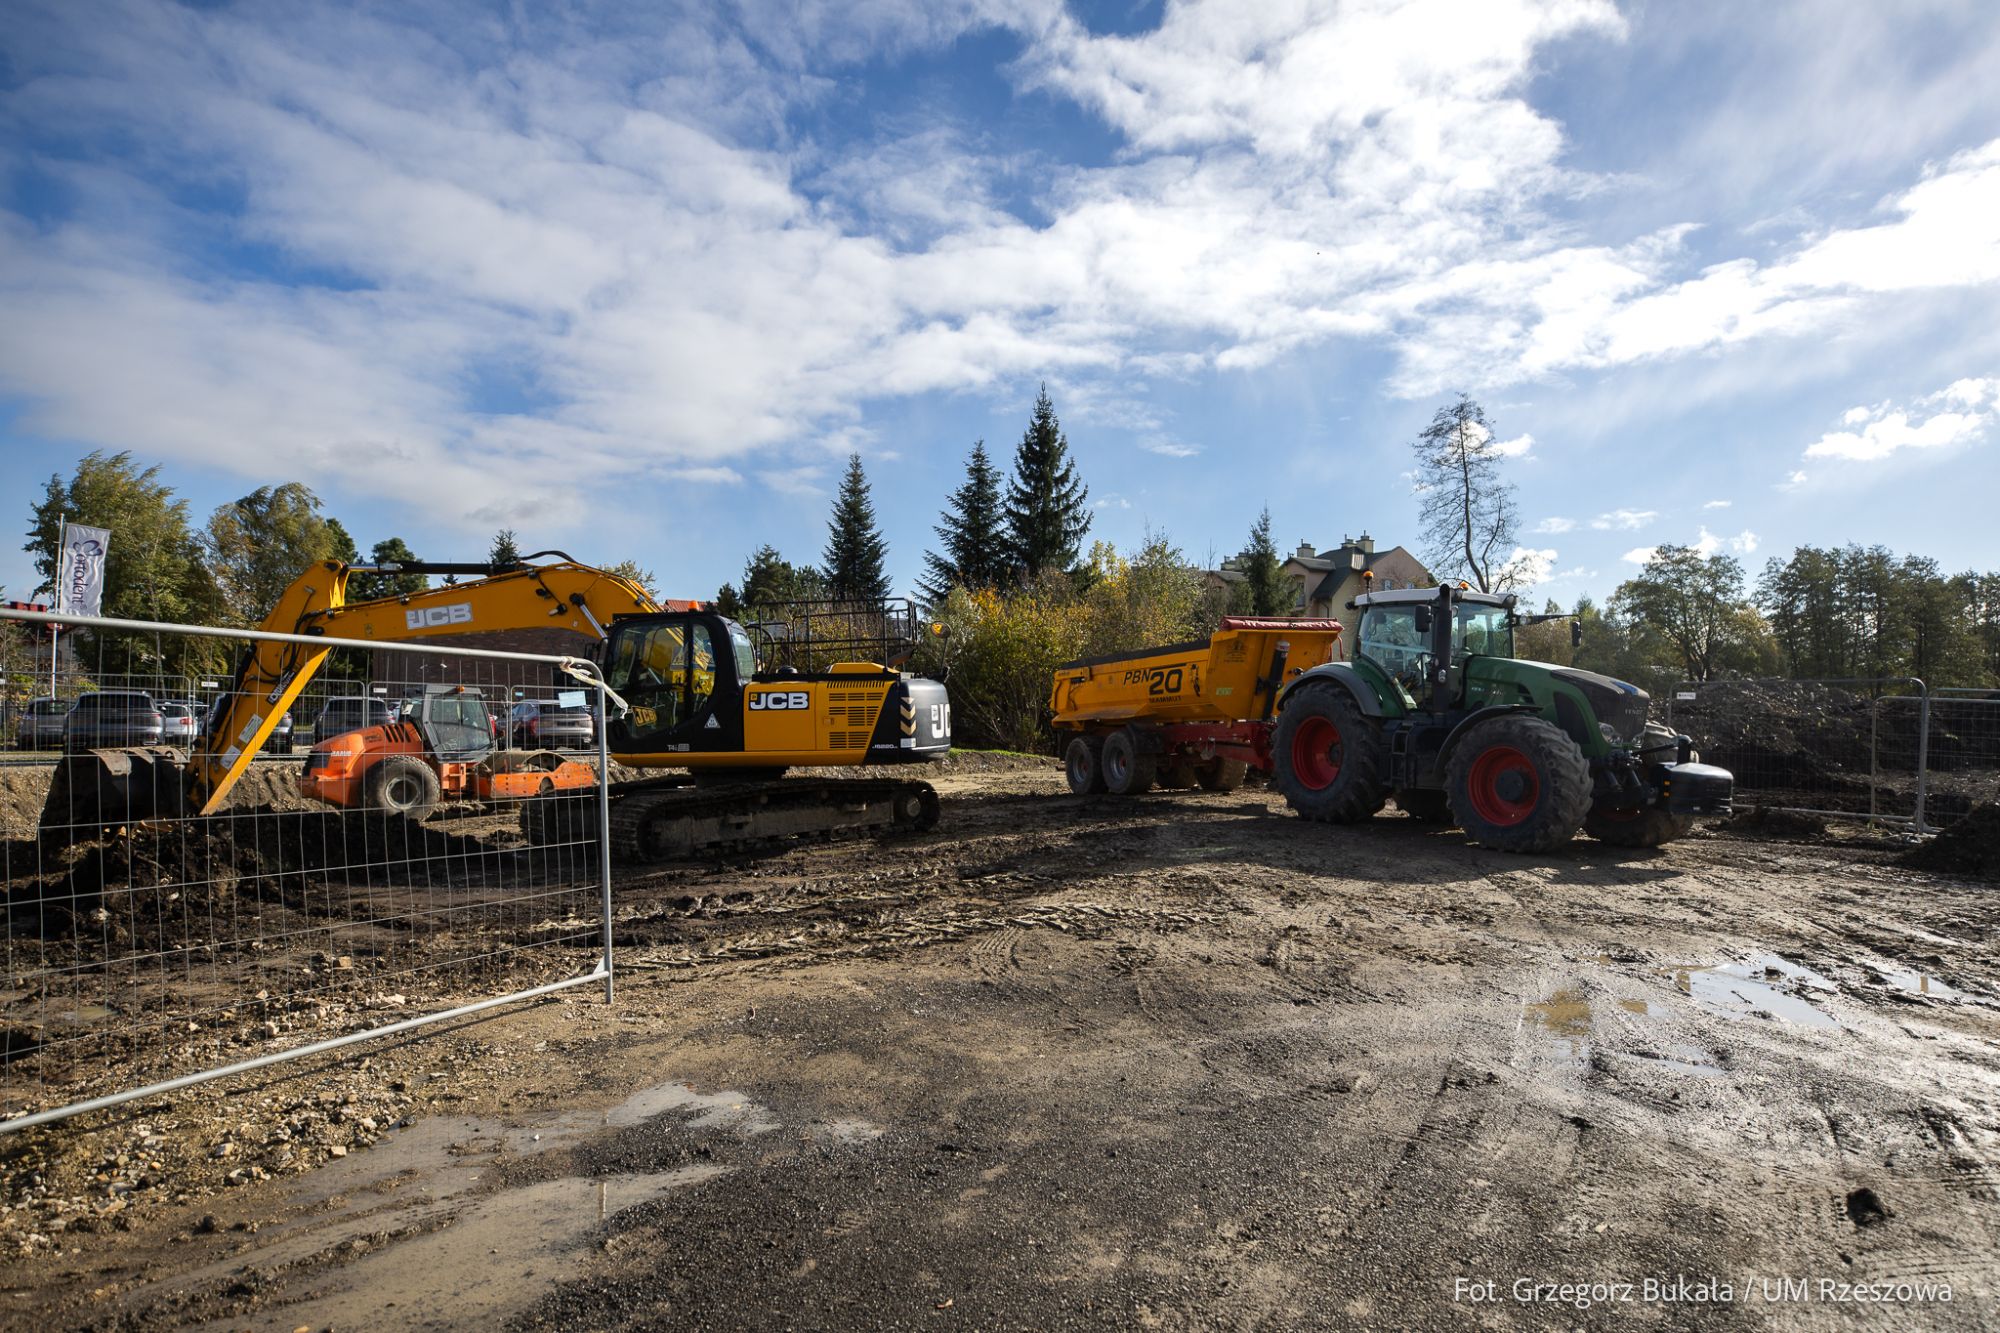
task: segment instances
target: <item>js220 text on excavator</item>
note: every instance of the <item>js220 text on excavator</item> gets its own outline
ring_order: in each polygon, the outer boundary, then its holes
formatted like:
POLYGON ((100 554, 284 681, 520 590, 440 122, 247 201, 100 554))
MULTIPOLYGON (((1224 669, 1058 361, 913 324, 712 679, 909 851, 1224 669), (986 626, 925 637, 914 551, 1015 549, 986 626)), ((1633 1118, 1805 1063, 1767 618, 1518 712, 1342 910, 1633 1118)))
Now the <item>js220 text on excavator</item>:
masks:
MULTIPOLYGON (((687 770, 686 775, 612 783, 609 795, 612 852, 621 861, 658 861, 719 847, 849 831, 925 830, 939 819, 939 799, 929 783, 899 778, 783 779, 787 768, 900 765, 940 759, 950 749, 950 708, 943 684, 901 671, 897 662, 836 661, 806 669, 761 669, 752 635, 742 624, 709 610, 665 610, 638 585, 550 550, 509 566, 425 563, 372 567, 326 562, 310 567, 283 594, 261 629, 328 639, 327 646, 254 639, 191 755, 160 746, 66 756, 52 781, 41 822, 44 844, 77 841, 152 818, 216 812, 286 712, 335 648, 531 627, 568 629, 592 639, 612 704, 604 724, 613 761, 634 768, 687 770), (474 576, 456 584, 349 605, 344 596, 350 574, 362 571, 474 576)), ((536 772, 440 746, 436 727, 397 723, 318 740, 301 781, 309 795, 418 816, 447 762, 480 769, 482 782, 501 792, 559 788, 521 804, 523 829, 532 840, 597 834, 580 795, 595 795, 574 773, 536 772)))

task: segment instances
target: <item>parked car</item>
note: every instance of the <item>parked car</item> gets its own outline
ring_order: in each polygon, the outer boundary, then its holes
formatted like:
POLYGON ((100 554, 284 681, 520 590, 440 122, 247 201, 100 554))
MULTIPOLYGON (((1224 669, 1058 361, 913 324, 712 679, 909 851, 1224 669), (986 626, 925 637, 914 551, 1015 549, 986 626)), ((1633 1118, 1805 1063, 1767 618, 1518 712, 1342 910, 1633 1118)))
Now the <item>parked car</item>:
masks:
POLYGON ((515 749, 582 749, 594 746, 596 739, 593 711, 586 705, 565 705, 555 700, 521 700, 513 705, 509 723, 509 744, 515 749))
POLYGON ((167 744, 192 745, 203 732, 203 711, 198 703, 182 700, 165 700, 158 703, 163 720, 163 738, 167 744))
POLYGON ((294 718, 288 709, 279 718, 275 727, 267 738, 263 748, 265 752, 289 755, 293 750, 292 739, 294 728, 294 718))
POLYGON ((71 706, 69 702, 48 696, 31 699, 25 706, 17 721, 16 730, 16 743, 20 749, 58 748, 63 744, 64 722, 71 706))
POLYGON ((148 694, 140 691, 104 690, 81 695, 64 720, 63 743, 65 749, 73 752, 103 747, 127 747, 163 744, 164 738, 164 718, 159 708, 148 694))
POLYGON ((374 726, 385 725, 396 720, 396 710, 386 699, 370 696, 330 697, 312 722, 312 740, 316 744, 333 736, 374 726))

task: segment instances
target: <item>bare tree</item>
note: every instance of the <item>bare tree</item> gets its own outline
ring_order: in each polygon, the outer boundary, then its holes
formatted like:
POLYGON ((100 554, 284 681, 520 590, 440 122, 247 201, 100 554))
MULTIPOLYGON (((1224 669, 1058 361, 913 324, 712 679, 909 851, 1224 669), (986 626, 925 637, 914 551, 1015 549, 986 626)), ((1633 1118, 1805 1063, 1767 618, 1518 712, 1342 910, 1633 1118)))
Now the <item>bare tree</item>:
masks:
POLYGON ((1493 429, 1478 403, 1461 394, 1457 402, 1440 409, 1414 445, 1417 460, 1415 478, 1421 505, 1426 560, 1437 579, 1464 578, 1482 591, 1497 591, 1514 545, 1516 517, 1512 485, 1502 480, 1493 429))

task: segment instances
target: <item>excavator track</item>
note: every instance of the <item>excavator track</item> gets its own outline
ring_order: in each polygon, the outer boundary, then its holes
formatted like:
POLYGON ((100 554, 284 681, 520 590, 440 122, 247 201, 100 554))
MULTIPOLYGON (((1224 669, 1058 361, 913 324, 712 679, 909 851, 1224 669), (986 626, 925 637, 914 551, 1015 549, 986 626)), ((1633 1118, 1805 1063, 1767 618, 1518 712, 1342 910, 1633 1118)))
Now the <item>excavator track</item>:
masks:
MULTIPOLYGON (((611 849, 614 861, 631 864, 652 864, 685 859, 707 852, 803 838, 817 840, 855 833, 929 830, 939 821, 939 800, 929 782, 893 779, 792 779, 734 784, 696 785, 685 779, 673 778, 614 785, 610 805, 611 849)), ((596 840, 595 802, 581 794, 574 797, 541 797, 523 804, 522 827, 532 842, 545 843, 562 837, 596 840)))

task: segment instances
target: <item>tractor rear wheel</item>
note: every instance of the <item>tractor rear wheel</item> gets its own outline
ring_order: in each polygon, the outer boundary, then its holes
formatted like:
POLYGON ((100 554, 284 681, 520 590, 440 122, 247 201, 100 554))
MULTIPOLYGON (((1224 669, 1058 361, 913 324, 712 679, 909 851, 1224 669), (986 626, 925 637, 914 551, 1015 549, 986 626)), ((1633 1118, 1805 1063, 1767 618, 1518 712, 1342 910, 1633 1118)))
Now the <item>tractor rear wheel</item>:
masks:
POLYGON ((1215 759, 1199 765, 1196 770, 1196 779, 1202 789, 1210 791, 1229 792, 1237 790, 1243 785, 1248 768, 1247 762, 1241 760, 1215 759))
POLYGON ((1286 700, 1273 739, 1275 783, 1293 809, 1302 817, 1321 822, 1351 823, 1371 817, 1386 801, 1386 745, 1380 729, 1341 688, 1317 687, 1301 691, 1286 700))
POLYGON ((1114 795, 1135 796, 1147 792, 1154 784, 1157 768, 1157 755, 1146 750, 1140 734, 1132 727, 1128 726, 1106 736, 1102 751, 1102 768, 1106 789, 1114 795))
POLYGON ((438 776, 426 763, 408 756, 389 756, 376 765, 366 780, 365 793, 368 808, 422 821, 433 812, 441 800, 442 792, 438 776))
POLYGON ((1581 749, 1557 725, 1528 714, 1509 714, 1480 723, 1453 752, 1447 767, 1447 795, 1453 816, 1468 835, 1483 846, 1511 852, 1543 852, 1567 844, 1582 827, 1593 797, 1589 768, 1581 749))
POLYGON ((1069 786, 1074 794, 1083 795, 1101 794, 1106 790, 1102 766, 1103 737, 1081 733, 1070 741, 1064 753, 1065 772, 1069 786))
POLYGON ((1584 829, 1592 838, 1616 846, 1638 848, 1654 848, 1684 836, 1693 826, 1693 817, 1655 808, 1640 810, 1610 811, 1593 811, 1585 820, 1584 829))
POLYGON ((1447 794, 1443 790, 1424 788, 1399 788, 1394 793, 1395 804, 1409 817, 1420 822, 1442 824, 1450 824, 1453 819, 1447 794))

